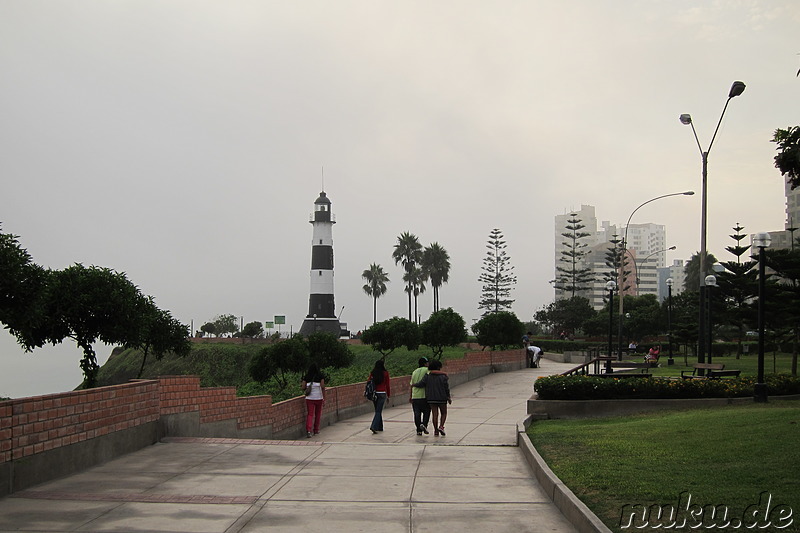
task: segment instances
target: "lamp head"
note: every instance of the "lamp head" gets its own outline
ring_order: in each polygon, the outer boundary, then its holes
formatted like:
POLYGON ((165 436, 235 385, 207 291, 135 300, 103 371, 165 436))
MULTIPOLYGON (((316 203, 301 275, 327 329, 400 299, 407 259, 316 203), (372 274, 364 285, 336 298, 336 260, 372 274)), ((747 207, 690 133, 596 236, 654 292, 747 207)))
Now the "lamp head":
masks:
POLYGON ((746 86, 743 82, 739 81, 735 81, 732 85, 729 94, 729 99, 740 95, 744 92, 746 86))
POLYGON ((715 276, 713 275, 709 275, 705 277, 705 285, 708 287, 715 287, 717 284, 717 280, 715 276))
POLYGON ((754 236, 753 241, 753 245, 760 248, 766 248, 770 246, 771 240, 771 235, 767 232, 760 232, 754 236))
POLYGON ((674 282, 673 278, 668 278, 666 281, 666 283, 668 287, 672 287, 674 283, 674 282))
POLYGON ((676 248, 676 246, 675 247, 674 245, 670 247, 666 250, 675 250, 676 248))
POLYGON ((680 118, 681 123, 685 125, 689 125, 692 123, 692 119, 690 114, 681 114, 679 118, 680 118))
POLYGON ((693 191, 687 191, 681 194, 686 195, 690 196, 695 194, 695 192, 693 191))
POLYGON ((611 280, 607 282, 605 286, 606 290, 611 291, 615 290, 617 286, 616 282, 612 280, 611 280))

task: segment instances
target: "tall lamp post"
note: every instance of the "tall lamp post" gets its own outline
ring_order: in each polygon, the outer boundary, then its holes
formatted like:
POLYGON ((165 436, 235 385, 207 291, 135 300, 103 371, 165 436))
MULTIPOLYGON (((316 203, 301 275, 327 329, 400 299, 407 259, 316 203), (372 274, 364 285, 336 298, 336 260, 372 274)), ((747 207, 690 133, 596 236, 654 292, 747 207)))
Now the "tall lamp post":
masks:
POLYGON ((617 283, 610 279, 605 286, 609 293, 609 321, 608 344, 608 357, 606 360, 606 365, 605 369, 606 373, 612 373, 611 361, 613 345, 613 297, 614 291, 617 287, 617 283))
POLYGON ((619 342, 618 358, 621 362, 622 358, 623 341, 622 336, 622 320, 624 313, 624 304, 625 282, 624 278, 625 262, 625 253, 627 250, 627 239, 628 229, 631 220, 635 213, 642 207, 650 203, 660 199, 673 196, 684 195, 690 196, 695 194, 694 191, 684 191, 686 192, 672 193, 658 196, 644 202, 635 208, 631 213, 626 223, 624 235, 621 244, 621 251, 620 272, 618 273, 619 301, 619 319, 618 344, 619 342))
POLYGON ((758 361, 757 382, 754 387, 754 401, 760 403, 767 402, 767 387, 764 376, 764 311, 765 287, 765 248, 769 247, 771 240, 769 233, 763 232, 757 234, 754 239, 753 243, 759 250, 758 260, 759 264, 758 281, 758 361))
MULTIPOLYGON (((729 94, 708 148, 704 151, 701 146, 690 114, 680 114, 680 120, 682 124, 691 126, 694 135, 701 154, 702 164, 701 221, 700 274, 698 336, 698 363, 705 363, 705 342, 704 338, 705 330, 705 310, 706 290, 704 276, 706 269, 706 262, 707 248, 706 244, 707 228, 707 172, 708 156, 728 105, 731 99, 742 94, 746 86, 742 81, 734 81, 730 89, 729 94)), ((701 374, 705 373, 700 369, 701 374)))
MULTIPOLYGON (((707 294, 707 323, 708 327, 707 344, 707 362, 712 364, 712 358, 713 352, 712 348, 713 344, 713 337, 712 330, 713 326, 712 315, 712 292, 708 291, 707 294)), ((717 286, 717 281, 715 275, 709 275, 705 277, 705 284, 709 289, 717 286)))
POLYGON ((661 253, 668 251, 676 250, 676 246, 672 246, 665 249, 659 250, 650 254, 643 259, 636 268, 636 274, 637 296, 638 294, 638 288, 640 281, 639 273, 649 259, 649 258, 661 253))
POLYGON ((673 278, 668 278, 666 282, 668 289, 668 350, 669 354, 668 362, 668 366, 674 365, 673 351, 672 342, 672 328, 671 324, 672 304, 672 287, 674 283, 673 278))

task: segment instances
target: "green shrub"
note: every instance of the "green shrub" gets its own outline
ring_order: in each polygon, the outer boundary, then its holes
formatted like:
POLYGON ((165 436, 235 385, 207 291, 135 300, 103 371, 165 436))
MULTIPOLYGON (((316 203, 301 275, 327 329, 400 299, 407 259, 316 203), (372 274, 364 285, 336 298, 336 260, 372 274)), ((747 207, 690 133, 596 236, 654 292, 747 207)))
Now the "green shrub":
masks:
MULTIPOLYGON (((542 400, 644 399, 744 397, 752 396, 756 379, 750 376, 733 379, 699 380, 689 380, 646 378, 613 378, 590 376, 566 376, 557 375, 538 378, 534 385, 534 390, 542 400)), ((769 395, 800 394, 800 378, 785 374, 767 375, 766 380, 769 395)))

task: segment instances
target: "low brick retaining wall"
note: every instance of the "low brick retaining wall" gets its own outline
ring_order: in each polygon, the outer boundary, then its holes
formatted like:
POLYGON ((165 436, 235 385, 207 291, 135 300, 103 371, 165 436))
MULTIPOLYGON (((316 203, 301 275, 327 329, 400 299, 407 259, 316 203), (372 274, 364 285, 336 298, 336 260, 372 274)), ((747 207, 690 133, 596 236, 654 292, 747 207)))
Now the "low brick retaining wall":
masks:
MULTIPOLYGON (((201 388, 198 376, 167 376, 151 380, 136 380, 125 384, 0 402, 0 496, 78 471, 152 444, 164 437, 217 437, 273 439, 301 437, 305 432, 305 402, 302 396, 274 404, 270 396, 236 398, 235 387, 201 388)), ((463 359, 445 361, 443 370, 449 374, 451 386, 455 386, 495 371, 519 370, 525 366, 524 350, 468 352, 463 359)), ((326 388, 327 398, 323 421, 324 425, 372 411, 372 404, 363 399, 363 383, 326 388)), ((393 397, 388 401, 389 406, 406 402, 410 376, 392 377, 393 397)))

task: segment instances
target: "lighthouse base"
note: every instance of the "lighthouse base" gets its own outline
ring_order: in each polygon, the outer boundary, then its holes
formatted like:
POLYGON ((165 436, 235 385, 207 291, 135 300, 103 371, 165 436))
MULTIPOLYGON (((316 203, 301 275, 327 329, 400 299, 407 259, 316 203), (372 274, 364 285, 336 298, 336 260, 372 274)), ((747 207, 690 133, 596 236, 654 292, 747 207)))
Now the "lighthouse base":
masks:
POLYGON ((316 332, 321 332, 333 334, 338 338, 340 335, 340 321, 336 318, 320 318, 306 317, 298 333, 304 336, 308 336, 316 332))

